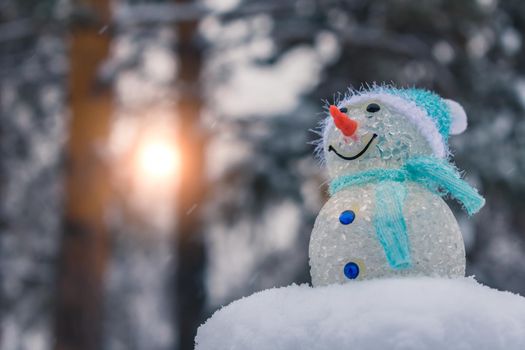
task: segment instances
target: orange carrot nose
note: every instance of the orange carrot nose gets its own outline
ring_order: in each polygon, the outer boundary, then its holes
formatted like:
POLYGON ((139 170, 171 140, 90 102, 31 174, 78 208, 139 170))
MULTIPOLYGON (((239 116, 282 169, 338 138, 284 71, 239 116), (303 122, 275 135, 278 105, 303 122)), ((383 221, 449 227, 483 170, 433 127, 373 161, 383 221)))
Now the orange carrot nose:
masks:
POLYGON ((334 120, 335 125, 345 136, 349 137, 353 135, 356 131, 358 126, 358 122, 350 118, 344 113, 339 110, 335 105, 331 105, 329 111, 334 120))

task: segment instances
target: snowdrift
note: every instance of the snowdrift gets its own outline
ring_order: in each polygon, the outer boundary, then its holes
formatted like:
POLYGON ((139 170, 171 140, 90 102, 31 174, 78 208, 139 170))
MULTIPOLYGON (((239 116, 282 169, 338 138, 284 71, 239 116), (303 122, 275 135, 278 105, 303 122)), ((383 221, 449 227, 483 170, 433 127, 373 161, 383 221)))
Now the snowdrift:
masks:
POLYGON ((511 293, 498 291, 479 284, 473 278, 447 279, 415 278, 366 281, 316 288, 305 285, 266 290, 234 302, 218 311, 204 324, 199 328, 196 338, 196 350, 234 350, 238 349, 263 350, 281 350, 304 349, 312 350, 363 349, 517 349, 525 349, 525 298, 511 293))

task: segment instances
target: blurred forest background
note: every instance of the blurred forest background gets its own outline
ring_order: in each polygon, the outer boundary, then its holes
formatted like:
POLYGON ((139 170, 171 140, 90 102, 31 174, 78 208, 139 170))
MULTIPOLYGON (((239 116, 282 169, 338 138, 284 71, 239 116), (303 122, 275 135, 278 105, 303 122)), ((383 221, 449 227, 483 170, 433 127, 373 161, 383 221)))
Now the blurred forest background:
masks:
POLYGON ((261 289, 309 281, 307 246, 314 219, 326 198, 326 177, 312 156, 314 134, 308 131, 319 122, 323 99, 331 100, 335 92, 373 81, 428 88, 462 103, 471 119, 466 134, 451 139, 457 165, 487 198, 487 206, 470 221, 451 201, 462 228, 468 253, 468 273, 487 285, 525 295, 525 55, 525 2, 518 0, 389 0, 208 0, 202 1, 76 0, 0 0, 0 346, 1 350, 192 349, 196 328, 220 306, 261 289))

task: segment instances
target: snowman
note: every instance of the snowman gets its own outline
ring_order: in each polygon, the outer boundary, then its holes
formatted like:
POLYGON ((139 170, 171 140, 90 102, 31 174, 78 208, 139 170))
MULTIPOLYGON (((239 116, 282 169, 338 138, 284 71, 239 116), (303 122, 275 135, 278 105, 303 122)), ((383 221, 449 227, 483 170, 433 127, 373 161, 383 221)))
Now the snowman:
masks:
POLYGON ((477 191, 463 180, 455 167, 449 161, 448 136, 462 133, 467 127, 466 111, 455 101, 444 99, 429 91, 411 88, 403 89, 386 86, 374 86, 369 89, 351 92, 335 105, 329 107, 329 114, 322 124, 322 136, 318 148, 330 177, 330 198, 319 213, 312 232, 309 249, 312 284, 316 286, 373 278, 404 276, 462 277, 465 273, 465 249, 458 223, 442 197, 448 196, 458 201, 469 215, 476 213, 485 203, 477 191))

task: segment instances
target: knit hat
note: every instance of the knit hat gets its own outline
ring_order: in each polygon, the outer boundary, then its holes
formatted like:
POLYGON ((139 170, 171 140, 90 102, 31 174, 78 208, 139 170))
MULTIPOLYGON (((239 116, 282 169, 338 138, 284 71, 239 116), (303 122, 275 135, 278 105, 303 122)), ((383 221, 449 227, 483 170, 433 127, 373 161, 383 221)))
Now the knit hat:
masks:
POLYGON ((442 98, 436 94, 427 90, 412 88, 404 89, 387 86, 375 86, 366 90, 354 91, 337 104, 341 107, 361 103, 366 100, 373 99, 383 103, 392 109, 397 111, 406 117, 417 126, 419 130, 429 143, 435 155, 440 158, 444 158, 448 156, 448 136, 462 133, 467 128, 467 116, 460 104, 452 100, 442 98))

